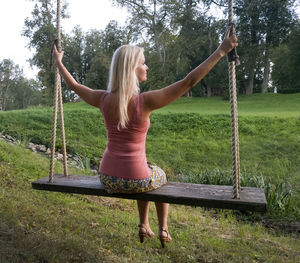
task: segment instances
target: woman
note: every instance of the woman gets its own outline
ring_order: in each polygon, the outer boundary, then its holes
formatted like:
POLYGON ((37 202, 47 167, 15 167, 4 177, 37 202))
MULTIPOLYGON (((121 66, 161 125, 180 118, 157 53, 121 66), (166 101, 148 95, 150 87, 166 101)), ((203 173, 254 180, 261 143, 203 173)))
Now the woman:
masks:
MULTIPOLYGON (((119 48, 114 53, 110 69, 108 90, 94 90, 77 83, 62 63, 63 52, 59 53, 54 45, 53 57, 67 86, 82 98, 86 103, 101 109, 107 130, 107 145, 99 169, 100 180, 107 191, 112 192, 133 193, 144 192, 157 188, 166 183, 166 175, 159 167, 147 163, 145 152, 145 146, 146 136, 150 123, 149 117, 152 111, 167 105, 184 94, 201 80, 214 66, 220 59, 237 46, 237 39, 235 35, 230 36, 230 30, 228 30, 222 43, 210 57, 188 74, 185 78, 162 89, 150 91, 139 94, 139 83, 147 80, 147 67, 143 53, 143 49, 135 46, 126 45, 119 48)), ((167 221, 169 204, 155 202, 157 212, 159 229, 159 238, 163 247, 172 240, 168 230, 167 221)), ((150 229, 148 217, 150 202, 137 200, 139 216, 139 235, 141 243, 147 237, 153 237, 154 233, 150 229)))

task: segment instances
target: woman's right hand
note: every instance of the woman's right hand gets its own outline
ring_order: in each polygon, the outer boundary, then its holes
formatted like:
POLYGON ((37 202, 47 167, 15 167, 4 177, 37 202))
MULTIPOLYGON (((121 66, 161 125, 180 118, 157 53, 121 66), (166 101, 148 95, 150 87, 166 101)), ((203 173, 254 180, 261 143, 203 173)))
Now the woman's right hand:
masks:
POLYGON ((61 62, 64 54, 64 51, 58 52, 56 45, 54 44, 53 46, 53 50, 52 57, 55 63, 58 64, 56 63, 61 62))
POLYGON ((230 36, 231 27, 230 29, 229 27, 222 42, 218 48, 220 51, 222 55, 226 55, 228 53, 234 48, 238 46, 238 41, 236 35, 234 34, 230 36))

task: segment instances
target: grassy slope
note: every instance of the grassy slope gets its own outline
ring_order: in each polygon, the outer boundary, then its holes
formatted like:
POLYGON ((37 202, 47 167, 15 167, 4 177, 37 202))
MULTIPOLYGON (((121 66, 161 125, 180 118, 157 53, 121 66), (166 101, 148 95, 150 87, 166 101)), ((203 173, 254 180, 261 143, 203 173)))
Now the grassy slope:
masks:
MULTIPOLYGON (((0 262, 299 262, 300 258, 299 250, 300 244, 298 237, 268 231, 258 223, 239 222, 231 211, 221 212, 217 215, 199 208, 172 206, 170 213, 170 228, 175 241, 166 250, 160 250, 158 239, 149 240, 143 245, 139 244, 136 233, 137 218, 133 201, 33 191, 29 185, 32 181, 48 174, 49 161, 18 146, 10 146, 0 141, 0 262)), ((152 124, 147 143, 149 160, 156 162, 169 172, 172 178, 177 180, 176 174, 183 170, 196 174, 206 169, 230 169, 230 122, 227 112, 228 103, 217 98, 209 99, 183 99, 178 101, 151 117, 152 124), (186 111, 190 114, 178 114, 186 111)), ((248 172, 257 173, 261 172, 274 181, 290 180, 296 188, 299 181, 299 111, 299 94, 294 95, 276 96, 268 94, 268 97, 259 95, 241 98, 239 103, 242 168, 248 172), (255 115, 256 108, 261 108, 255 115)), ((98 159, 105 146, 105 130, 99 112, 83 103, 66 105, 65 110, 68 146, 70 151, 98 159)), ((50 109, 36 108, 22 111, 0 113, 0 130, 20 138, 24 144, 30 140, 49 145, 52 115, 50 109)), ((152 208, 150 217, 152 222, 156 222, 155 214, 152 208)), ((89 173, 86 171, 71 171, 71 173, 89 173)), ((154 223, 152 228, 157 232, 154 223)))
MULTIPOLYGON (((230 118, 228 113, 229 103, 219 98, 197 98, 189 99, 183 98, 152 114, 151 119, 151 126, 147 139, 147 152, 148 160, 157 164, 167 171, 170 180, 182 180, 188 177, 197 176, 205 171, 211 172, 216 169, 227 172, 231 169, 231 155, 230 118)), ((241 168, 242 174, 262 175, 273 183, 288 181, 293 186, 294 198, 292 205, 298 210, 290 215, 300 217, 300 193, 298 189, 300 174, 300 121, 299 117, 300 109, 300 94, 284 95, 264 94, 256 94, 256 95, 239 98, 239 108, 240 116, 239 121, 241 168)), ((88 157, 92 162, 97 164, 105 147, 106 139, 105 129, 100 111, 83 103, 72 104, 66 104, 64 109, 68 151, 79 154, 84 158, 88 157)), ((32 141, 50 146, 51 134, 52 113, 50 108, 34 108, 22 111, 4 112, 0 114, 0 131, 17 137, 24 141, 32 141)))
MULTIPOLYGON (((237 221, 236 217, 229 211, 214 214, 200 208, 193 208, 173 205, 170 212, 170 228, 174 241, 165 250, 161 250, 157 238, 147 241, 143 244, 139 244, 137 236, 137 219, 134 201, 46 192, 32 190, 30 184, 34 180, 43 176, 47 176, 49 163, 45 157, 32 153, 20 146, 12 146, 0 141, 0 262, 94 262, 228 262, 300 262, 300 241, 298 237, 269 231, 257 223, 250 224, 242 221, 237 221)), ((155 213, 152 205, 150 220, 154 231, 157 232, 155 213)), ((71 170, 70 172, 83 173, 87 172, 71 170)), ((57 169, 62 170, 59 163, 57 169)))

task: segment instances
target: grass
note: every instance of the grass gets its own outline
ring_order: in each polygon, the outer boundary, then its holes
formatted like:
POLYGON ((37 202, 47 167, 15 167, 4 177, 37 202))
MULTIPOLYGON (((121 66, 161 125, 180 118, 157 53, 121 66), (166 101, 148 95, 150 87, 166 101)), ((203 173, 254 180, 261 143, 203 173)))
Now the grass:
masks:
MULTIPOLYGON (((263 224, 270 217, 274 220, 299 219, 300 197, 299 187, 300 169, 300 134, 299 104, 300 94, 286 95, 258 94, 239 98, 239 121, 242 183, 264 186, 268 197, 274 204, 266 215, 251 216, 230 211, 219 211, 173 205, 170 210, 169 225, 174 242, 168 245, 167 249, 162 250, 157 238, 148 240, 143 244, 138 243, 136 206, 134 201, 97 197, 55 193, 31 190, 31 182, 37 179, 48 175, 49 162, 47 158, 23 149, 29 141, 50 145, 51 134, 52 112, 50 108, 38 107, 25 110, 0 113, 0 131, 18 138, 22 141, 22 145, 13 146, 0 141, 0 262, 159 262, 300 262, 300 242, 299 235, 265 228, 263 224)), ((228 103, 218 98, 183 98, 152 114, 151 125, 147 139, 147 151, 148 159, 165 169, 170 180, 181 181, 230 184, 231 155, 230 148, 230 123, 228 103)), ((68 151, 79 155, 85 163, 97 164, 106 145, 106 136, 102 118, 99 111, 83 103, 72 103, 64 106, 68 151)), ((155 210, 151 206, 150 219, 153 230, 157 233, 155 210)), ((89 170, 77 170, 69 167, 70 173, 89 174, 89 170)), ((56 172, 63 170, 61 164, 56 163, 56 172)), ((61 145, 58 137, 57 148, 61 145)))
MULTIPOLYGON (((239 116, 255 116, 288 118, 293 117, 300 117, 300 93, 294 94, 273 94, 254 94, 250 96, 242 95, 238 97, 238 112, 239 116)), ((218 97, 212 97, 210 98, 182 98, 159 110, 160 113, 198 113, 202 115, 208 115, 223 114, 227 115, 230 114, 230 102, 218 97)))
MULTIPOLYGON (((162 250, 157 238, 146 240, 143 245, 138 242, 137 231, 137 215, 134 201, 69 194, 64 194, 32 190, 30 182, 48 174, 49 160, 45 157, 30 152, 20 145, 14 146, 0 141, 0 259, 0 263, 18 262, 134 262, 239 262, 300 262, 300 240, 296 234, 286 234, 266 229, 258 222, 239 221, 232 211, 220 211, 216 214, 212 211, 196 208, 172 205, 170 210, 169 227, 174 241, 162 250)), ((150 214, 150 220, 153 230, 157 233, 155 212, 152 204, 150 214)), ((71 169, 72 173, 89 173, 85 171, 71 169)), ((61 163, 56 163, 56 171, 63 169, 61 163)))
MULTIPOLYGON (((167 172, 170 181, 188 181, 187 177, 194 175, 195 182, 201 183, 200 175, 207 171, 211 179, 215 169, 224 172, 231 169, 231 153, 230 118, 228 114, 224 114, 223 108, 228 102, 215 98, 198 98, 192 99, 182 98, 160 111, 154 112, 151 116, 151 126, 147 138, 147 152, 148 160, 157 164, 167 172), (214 114, 208 114, 209 109, 214 109, 214 114), (183 112, 189 108, 190 112, 183 112)), ((274 217, 290 217, 300 220, 300 194, 299 189, 300 167, 300 119, 296 117, 299 112, 299 94, 288 95, 272 94, 258 94, 251 96, 239 98, 241 112, 239 119, 241 169, 242 174, 250 174, 250 177, 263 176, 266 187, 280 189, 279 185, 283 182, 287 185, 291 185, 290 198, 288 202, 288 209, 271 209, 272 213, 267 215, 274 217), (290 105, 293 111, 288 118, 283 114, 290 105), (251 116, 258 104, 260 109, 260 116, 251 116), (278 113, 269 114, 276 108, 278 113)), ((98 164, 106 144, 106 133, 102 117, 99 110, 82 103, 71 103, 65 105, 64 109, 67 144, 67 151, 75 153, 84 160, 94 166, 98 164)), ((49 148, 51 141, 51 134, 52 112, 50 108, 38 107, 20 111, 4 112, 0 114, 0 131, 16 137, 25 142, 30 141, 47 145, 49 148)), ((62 146, 58 137, 57 148, 62 146)), ((231 174, 227 173, 229 179, 231 174)))

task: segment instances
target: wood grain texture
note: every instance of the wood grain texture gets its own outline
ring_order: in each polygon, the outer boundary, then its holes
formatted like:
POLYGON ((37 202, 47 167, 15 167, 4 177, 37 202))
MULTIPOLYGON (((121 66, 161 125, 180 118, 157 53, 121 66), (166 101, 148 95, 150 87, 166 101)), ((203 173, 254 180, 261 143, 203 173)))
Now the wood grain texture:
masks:
POLYGON ((50 184, 48 176, 32 183, 32 187, 35 189, 67 193, 73 193, 100 196, 112 197, 139 200, 163 202, 177 204, 215 208, 239 210, 244 211, 257 211, 262 212, 266 211, 266 207, 267 203, 263 189, 250 187, 243 187, 240 195, 240 199, 233 199, 232 186, 207 185, 199 184, 180 183, 176 182, 169 182, 158 189, 144 193, 134 194, 108 194, 101 184, 98 176, 70 175, 66 178, 63 174, 54 175, 54 182, 50 184))

